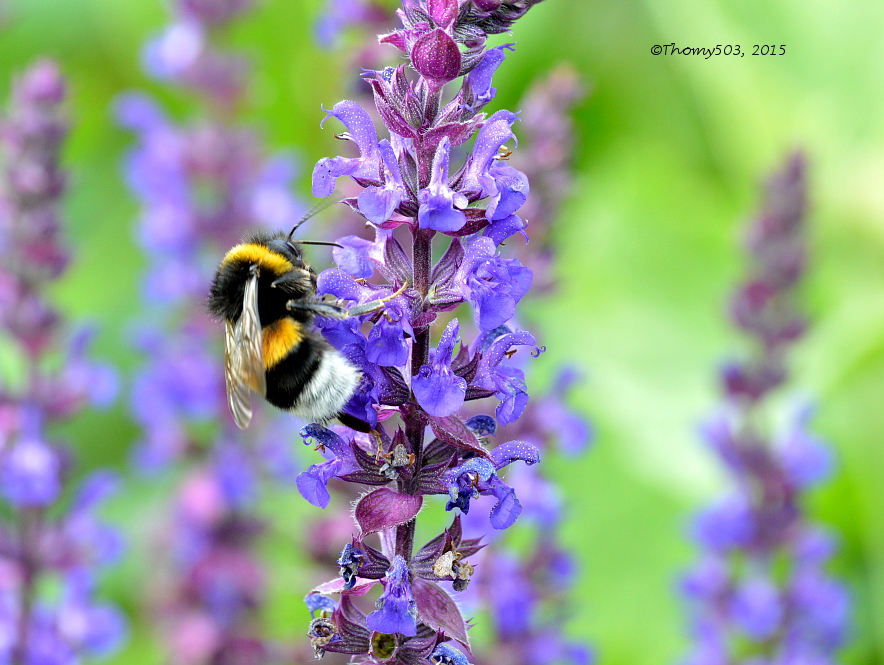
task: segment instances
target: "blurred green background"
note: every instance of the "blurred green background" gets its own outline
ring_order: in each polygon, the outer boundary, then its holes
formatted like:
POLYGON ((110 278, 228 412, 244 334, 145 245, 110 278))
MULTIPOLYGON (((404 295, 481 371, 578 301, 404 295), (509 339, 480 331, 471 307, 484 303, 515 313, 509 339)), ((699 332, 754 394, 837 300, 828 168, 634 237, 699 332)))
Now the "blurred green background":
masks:
MULTIPOLYGON (((546 470, 562 483, 571 515, 563 537, 584 564, 568 630, 596 645, 603 665, 673 663, 686 648, 686 625, 675 589, 677 576, 692 561, 693 548, 684 538, 689 514, 722 491, 722 477, 696 435, 697 425, 716 405, 715 369, 724 358, 741 350, 740 341, 725 323, 723 301, 740 272, 739 230, 757 206, 760 182, 794 146, 805 147, 810 159, 813 261, 804 299, 813 316, 812 330, 793 357, 793 394, 817 403, 816 429, 838 451, 837 477, 809 499, 811 515, 841 531, 844 546, 832 569, 848 579, 855 601, 854 635, 844 663, 884 663, 884 147, 884 2, 853 0, 619 0, 546 0, 517 25, 518 50, 494 78, 500 93, 490 110, 513 107, 530 81, 564 59, 573 62, 594 90, 576 112, 577 185, 556 229, 562 290, 532 310, 550 352, 542 358, 547 374, 561 361, 577 362, 588 376, 575 398, 599 431, 594 450, 578 463, 551 457, 546 470), (679 46, 741 45, 746 57, 652 56, 651 46, 674 42, 679 46), (750 56, 754 44, 786 45, 783 56, 750 56)), ((129 372, 139 363, 126 340, 129 322, 138 312, 141 257, 132 235, 137 208, 120 177, 119 162, 132 138, 114 125, 109 105, 119 92, 139 87, 154 93, 183 118, 191 107, 186 96, 151 83, 139 68, 139 46, 169 20, 161 0, 8 0, 0 28, 0 92, 5 99, 11 77, 40 53, 56 57, 71 80, 74 129, 65 158, 73 174, 68 213, 76 263, 53 295, 71 317, 96 321, 100 329, 95 354, 129 372)), ((347 58, 318 50, 311 35, 319 0, 261 0, 259 9, 237 24, 232 40, 256 58, 253 104, 246 117, 261 125, 271 146, 296 148, 308 173, 315 159, 333 152, 331 131, 319 132, 320 104, 331 105, 345 95, 341 73, 347 58)), ((303 633, 304 611, 297 606, 307 584, 293 544, 300 517, 312 510, 295 496, 280 496, 264 508, 277 525, 265 549, 277 572, 267 613, 276 635, 303 633)), ((144 539, 164 485, 135 480, 108 512, 128 531, 136 552, 108 580, 107 590, 134 614, 142 591, 144 539)), ((106 464, 126 470, 127 451, 137 435, 123 403, 109 413, 82 415, 64 431, 76 443, 84 469, 106 464)), ((135 616, 132 642, 113 662, 161 663, 144 617, 135 616)))

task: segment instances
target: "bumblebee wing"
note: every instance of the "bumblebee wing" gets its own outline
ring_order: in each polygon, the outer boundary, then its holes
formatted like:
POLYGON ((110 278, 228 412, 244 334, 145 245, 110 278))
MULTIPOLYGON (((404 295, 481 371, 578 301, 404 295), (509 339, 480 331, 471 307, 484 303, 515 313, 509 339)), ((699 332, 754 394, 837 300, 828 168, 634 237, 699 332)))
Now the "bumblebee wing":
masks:
POLYGON ((240 340, 242 336, 241 322, 234 324, 227 320, 226 325, 225 350, 225 375, 229 408, 239 429, 245 429, 250 422, 252 414, 250 389, 244 379, 242 367, 243 363, 243 354, 240 340))
POLYGON ((250 422, 252 414, 250 388, 265 397, 266 393, 266 380, 263 367, 262 350, 262 336, 257 304, 257 276, 252 276, 246 283, 243 310, 237 322, 226 321, 225 352, 225 374, 229 408, 238 427, 244 430, 250 422))
POLYGON ((266 380, 263 361, 263 346, 262 329, 258 309, 257 287, 258 283, 258 275, 254 274, 247 281, 245 287, 243 311, 239 321, 241 325, 241 348, 243 355, 242 364, 243 376, 246 383, 250 388, 263 397, 266 397, 266 380))

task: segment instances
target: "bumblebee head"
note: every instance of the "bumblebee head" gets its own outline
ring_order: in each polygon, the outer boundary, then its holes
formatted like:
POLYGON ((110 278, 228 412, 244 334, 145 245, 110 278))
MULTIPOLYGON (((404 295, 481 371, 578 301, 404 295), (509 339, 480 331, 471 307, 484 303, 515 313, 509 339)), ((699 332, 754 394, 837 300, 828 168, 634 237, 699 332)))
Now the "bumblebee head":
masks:
POLYGON ((295 243, 290 241, 285 237, 281 235, 271 239, 266 242, 266 247, 271 251, 283 256, 296 268, 304 265, 303 257, 300 247, 295 243))

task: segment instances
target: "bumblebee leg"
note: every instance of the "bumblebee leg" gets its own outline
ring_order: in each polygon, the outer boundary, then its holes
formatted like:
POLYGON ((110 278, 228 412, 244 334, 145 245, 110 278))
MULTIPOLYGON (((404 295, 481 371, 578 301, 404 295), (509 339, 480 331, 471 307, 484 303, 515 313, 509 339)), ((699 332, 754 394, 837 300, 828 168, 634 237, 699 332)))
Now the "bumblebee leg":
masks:
POLYGON ((407 282, 394 293, 384 298, 376 300, 360 305, 355 306, 348 309, 349 316, 353 317, 375 312, 383 308, 383 305, 387 302, 399 296, 408 288, 409 283, 407 282))
POLYGON ((347 309, 342 307, 323 302, 291 300, 286 304, 287 310, 294 310, 309 311, 324 317, 342 320, 348 318, 349 314, 347 309))
POLYGON ((348 318, 362 316, 382 309, 385 303, 399 296, 409 287, 407 281, 399 290, 387 297, 349 308, 342 307, 324 302, 291 300, 287 304, 288 310, 301 310, 310 311, 321 316, 342 320, 348 318))

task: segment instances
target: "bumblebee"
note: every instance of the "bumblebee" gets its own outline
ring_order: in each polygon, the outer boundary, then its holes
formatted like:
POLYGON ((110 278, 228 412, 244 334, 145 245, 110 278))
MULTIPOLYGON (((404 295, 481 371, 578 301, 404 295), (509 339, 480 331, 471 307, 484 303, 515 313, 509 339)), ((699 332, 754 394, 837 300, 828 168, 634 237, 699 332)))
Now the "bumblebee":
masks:
POLYGON ((280 233, 258 233, 232 248, 223 258, 212 282, 208 302, 209 313, 225 321, 225 374, 229 408, 238 427, 245 429, 252 418, 251 391, 259 394, 272 404, 309 422, 326 422, 341 415, 341 410, 355 392, 361 378, 359 370, 312 329, 313 318, 318 315, 340 319, 362 315, 381 309, 384 303, 401 294, 407 285, 391 296, 347 309, 329 303, 313 300, 316 294, 316 272, 304 261, 299 244, 335 244, 326 242, 293 241, 290 234, 280 233))

